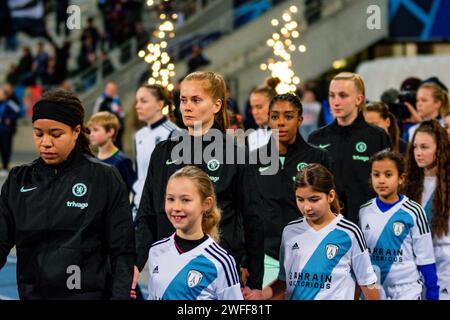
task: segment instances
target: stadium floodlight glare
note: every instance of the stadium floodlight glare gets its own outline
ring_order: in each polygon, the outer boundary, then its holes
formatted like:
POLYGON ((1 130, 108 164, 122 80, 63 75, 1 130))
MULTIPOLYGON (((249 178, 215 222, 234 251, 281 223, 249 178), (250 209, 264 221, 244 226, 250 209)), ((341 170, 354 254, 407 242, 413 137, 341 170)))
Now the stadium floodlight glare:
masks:
MULTIPOLYGON (((299 23, 294 19, 294 15, 298 12, 298 8, 295 6, 291 6, 281 14, 281 18, 273 18, 270 22, 272 26, 277 28, 266 42, 267 46, 272 47, 273 55, 276 59, 270 58, 264 63, 260 63, 260 69, 264 72, 268 71, 271 72, 272 77, 277 77, 282 81, 275 89, 277 93, 296 92, 296 85, 300 84, 300 79, 292 69, 292 57, 291 53, 295 54, 297 47, 293 40, 300 37, 300 33, 298 29, 299 23), (282 24, 280 27, 280 20, 282 24)), ((298 47, 300 52, 305 52, 306 48, 303 44, 298 47)))
POLYGON ((150 84, 156 84, 161 85, 172 91, 174 87, 170 80, 176 75, 175 70, 175 65, 171 62, 171 58, 166 50, 168 49, 169 45, 167 41, 167 37, 171 39, 175 37, 174 29, 175 29, 174 23, 178 18, 178 14, 174 12, 161 11, 168 7, 162 3, 169 1, 167 0, 146 1, 148 6, 155 6, 155 10, 161 10, 156 14, 162 21, 152 34, 159 39, 158 43, 149 43, 147 46, 147 52, 143 50, 139 51, 138 56, 145 59, 143 60, 150 65, 151 77, 146 81, 150 84))

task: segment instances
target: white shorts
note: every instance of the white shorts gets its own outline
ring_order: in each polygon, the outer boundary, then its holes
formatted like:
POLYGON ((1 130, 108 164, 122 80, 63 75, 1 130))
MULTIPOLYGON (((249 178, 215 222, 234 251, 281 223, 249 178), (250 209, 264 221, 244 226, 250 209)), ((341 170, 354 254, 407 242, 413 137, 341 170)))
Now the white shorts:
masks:
POLYGON ((390 300, 422 300, 422 295, 423 285, 419 282, 412 282, 414 283, 400 284, 402 285, 386 286, 384 288, 384 297, 381 299, 390 300))

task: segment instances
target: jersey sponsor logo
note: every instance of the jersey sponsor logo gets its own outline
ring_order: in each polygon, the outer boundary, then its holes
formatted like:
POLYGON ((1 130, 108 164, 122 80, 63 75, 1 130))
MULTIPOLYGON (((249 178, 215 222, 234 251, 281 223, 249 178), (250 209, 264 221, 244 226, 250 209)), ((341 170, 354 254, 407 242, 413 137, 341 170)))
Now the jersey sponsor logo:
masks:
POLYGON ((331 144, 319 144, 319 148, 324 149, 328 148, 331 144))
POLYGON ((216 171, 218 170, 220 166, 220 162, 216 159, 212 159, 208 161, 207 166, 208 170, 212 171, 216 171))
POLYGON ((358 142, 355 146, 356 151, 360 152, 361 153, 365 152, 367 150, 367 146, 365 142, 358 142))
POLYGON ((330 260, 334 258, 337 254, 339 250, 339 247, 337 245, 333 244, 328 244, 326 247, 326 257, 330 260))
POLYGON ((157 265, 153 270, 152 273, 155 274, 159 273, 159 269, 157 265))
POLYGON ((178 162, 178 159, 174 160, 169 159, 166 161, 166 165, 176 164, 174 163, 178 162))
POLYGON ((292 250, 299 250, 299 247, 297 242, 292 246, 292 250))
POLYGON ((365 230, 370 230, 370 226, 368 223, 365 228, 365 230))
POLYGON ((77 183, 72 187, 72 191, 73 195, 77 197, 81 197, 85 195, 87 192, 87 186, 83 183, 77 183))
POLYGON ((190 288, 192 288, 198 285, 202 279, 203 278, 203 274, 200 272, 196 270, 190 270, 188 273, 187 279, 187 283, 190 288))
POLYGON ((220 178, 216 176, 212 176, 208 175, 209 179, 213 182, 215 183, 219 181, 220 178))
POLYGON ((299 162, 301 163, 298 163, 297 167, 297 171, 300 171, 305 168, 308 164, 304 162, 299 162))
POLYGON ((394 233, 397 237, 401 235, 402 234, 404 229, 405 229, 405 227, 404 223, 400 222, 394 222, 393 225, 393 229, 394 233))
POLYGON ((73 201, 67 201, 66 204, 67 207, 73 207, 82 209, 82 210, 88 207, 88 203, 81 203, 73 201))
POLYGON ((289 271, 288 286, 307 288, 324 289, 331 289, 332 275, 327 275, 314 273, 304 272, 295 272, 289 271))
POLYGON ((25 188, 23 185, 20 190, 21 193, 24 193, 35 190, 36 188, 37 190, 37 187, 29 188, 25 188))
POLYGON ((370 160, 370 158, 366 156, 353 155, 353 160, 357 161, 361 161, 366 162, 370 160))

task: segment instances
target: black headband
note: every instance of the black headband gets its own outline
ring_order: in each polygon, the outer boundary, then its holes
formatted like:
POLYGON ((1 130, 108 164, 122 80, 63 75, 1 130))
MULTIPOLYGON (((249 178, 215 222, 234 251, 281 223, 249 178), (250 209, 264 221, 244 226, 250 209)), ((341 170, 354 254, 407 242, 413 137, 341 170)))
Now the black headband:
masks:
POLYGON ((58 103, 46 101, 38 101, 33 108, 32 123, 39 119, 48 119, 57 121, 65 124, 73 128, 78 125, 82 125, 83 120, 79 112, 69 105, 65 105, 62 103, 58 103))

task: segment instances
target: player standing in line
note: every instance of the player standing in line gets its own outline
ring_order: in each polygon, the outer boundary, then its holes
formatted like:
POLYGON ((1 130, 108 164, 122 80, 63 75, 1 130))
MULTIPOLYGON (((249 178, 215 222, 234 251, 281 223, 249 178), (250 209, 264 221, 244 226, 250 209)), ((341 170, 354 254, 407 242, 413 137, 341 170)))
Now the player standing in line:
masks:
POLYGON ((218 226, 221 216, 220 211, 217 207, 213 184, 206 173, 194 166, 187 166, 174 173, 169 179, 166 190, 165 210, 168 218, 176 231, 173 235, 153 244, 149 253, 149 299, 178 300, 243 300, 239 279, 234 259, 223 249, 217 243, 219 236, 218 226))
POLYGON ((278 279, 262 290, 250 290, 244 288, 244 299, 269 299, 285 292, 285 298, 292 300, 354 300, 356 283, 360 286, 367 300, 379 300, 379 291, 376 286, 377 277, 371 265, 369 254, 363 235, 359 227, 345 219, 340 213, 340 207, 333 180, 332 174, 323 166, 319 164, 310 164, 297 174, 295 185, 295 193, 298 207, 303 215, 303 217, 288 224, 283 231, 282 242, 280 250, 280 270, 278 279))
POLYGON ((281 81, 277 78, 267 78, 265 85, 255 88, 251 93, 249 103, 250 101, 251 112, 256 124, 258 125, 258 128, 248 136, 248 144, 249 152, 267 144, 271 136, 271 129, 269 126, 269 106, 272 98, 277 94, 275 88, 281 81))
POLYGON ((80 101, 73 93, 59 89, 45 91, 33 108, 33 138, 39 157, 34 162, 13 168, 2 188, 0 199, 0 269, 4 266, 9 252, 15 245, 17 250, 17 277, 19 296, 23 300, 40 299, 88 300, 111 299, 128 299, 133 277, 133 265, 135 261, 135 240, 131 217, 131 209, 125 184, 116 168, 105 164, 92 156, 84 124, 84 108, 80 101))
POLYGON ((361 76, 357 74, 344 72, 335 76, 329 85, 329 102, 333 114, 336 119, 332 123, 313 132, 309 137, 308 141, 315 145, 326 149, 329 153, 332 166, 331 171, 335 178, 338 195, 343 204, 343 213, 346 218, 357 224, 359 207, 367 201, 374 195, 367 182, 370 171, 369 160, 371 155, 390 146, 389 136, 381 128, 370 125, 365 121, 362 112, 365 106, 365 85, 361 76))
POLYGON ((422 290, 421 273, 425 282, 427 300, 439 300, 439 288, 437 284, 436 266, 433 251, 431 234, 424 211, 420 205, 398 192, 405 178, 403 157, 397 152, 384 150, 371 157, 371 184, 377 196, 362 206, 360 210, 360 221, 371 255, 371 261, 378 274, 379 282, 384 290, 383 299, 404 300, 416 300, 421 299, 422 290))
POLYGON ((133 185, 134 196, 133 199, 133 210, 135 215, 139 206, 152 152, 157 144, 177 134, 178 128, 172 121, 176 118, 173 114, 174 103, 167 89, 159 85, 143 85, 138 90, 136 94, 136 111, 138 119, 146 123, 146 125, 137 131, 134 138, 136 157, 136 167, 137 179, 133 185), (167 118, 164 114, 168 114, 167 118))
POLYGON ((264 223, 265 270, 264 275, 264 284, 268 284, 277 278, 279 270, 279 253, 283 229, 290 222, 298 218, 298 209, 296 203, 295 195, 292 191, 292 185, 298 172, 309 163, 318 163, 330 168, 328 156, 326 151, 306 142, 299 132, 299 127, 302 122, 302 104, 299 97, 291 93, 286 93, 272 98, 269 109, 269 124, 273 133, 271 139, 276 140, 256 150, 251 154, 268 154, 270 146, 278 141, 277 148, 280 166, 276 174, 265 174, 268 165, 258 165, 257 179, 259 191, 261 198, 259 211, 264 223))
POLYGON ((450 144, 448 141, 446 133, 437 120, 430 120, 422 122, 415 132, 412 143, 408 152, 407 163, 407 173, 405 194, 414 200, 420 203, 424 207, 428 222, 431 228, 433 237, 434 253, 436 261, 440 291, 440 300, 450 300, 450 235, 449 231, 450 217, 450 144))
POLYGON ((391 142, 391 148, 393 151, 397 151, 404 155, 406 154, 408 144, 400 136, 400 129, 398 125, 397 120, 393 114, 389 110, 388 106, 382 102, 374 101, 367 104, 363 112, 365 120, 368 123, 379 127, 385 130, 386 133, 389 134, 391 142))
POLYGON ((255 167, 249 164, 248 155, 235 144, 233 139, 227 138, 226 130, 229 126, 225 94, 225 82, 220 74, 204 71, 192 73, 185 77, 180 86, 180 107, 184 123, 188 129, 179 136, 162 142, 157 145, 152 155, 137 217, 137 243, 138 255, 136 272, 143 269, 148 257, 149 249, 153 243, 171 235, 174 230, 165 213, 165 189, 170 176, 176 171, 187 165, 192 164, 206 172, 213 183, 216 191, 218 206, 222 210, 221 223, 220 221, 222 245, 234 258, 239 269, 245 253, 249 274, 247 285, 252 288, 262 288, 264 250, 263 245, 263 226, 256 207, 259 197, 256 192, 255 167), (237 160, 237 155, 244 155, 243 164, 237 160), (231 162, 229 156, 233 157, 231 162))

